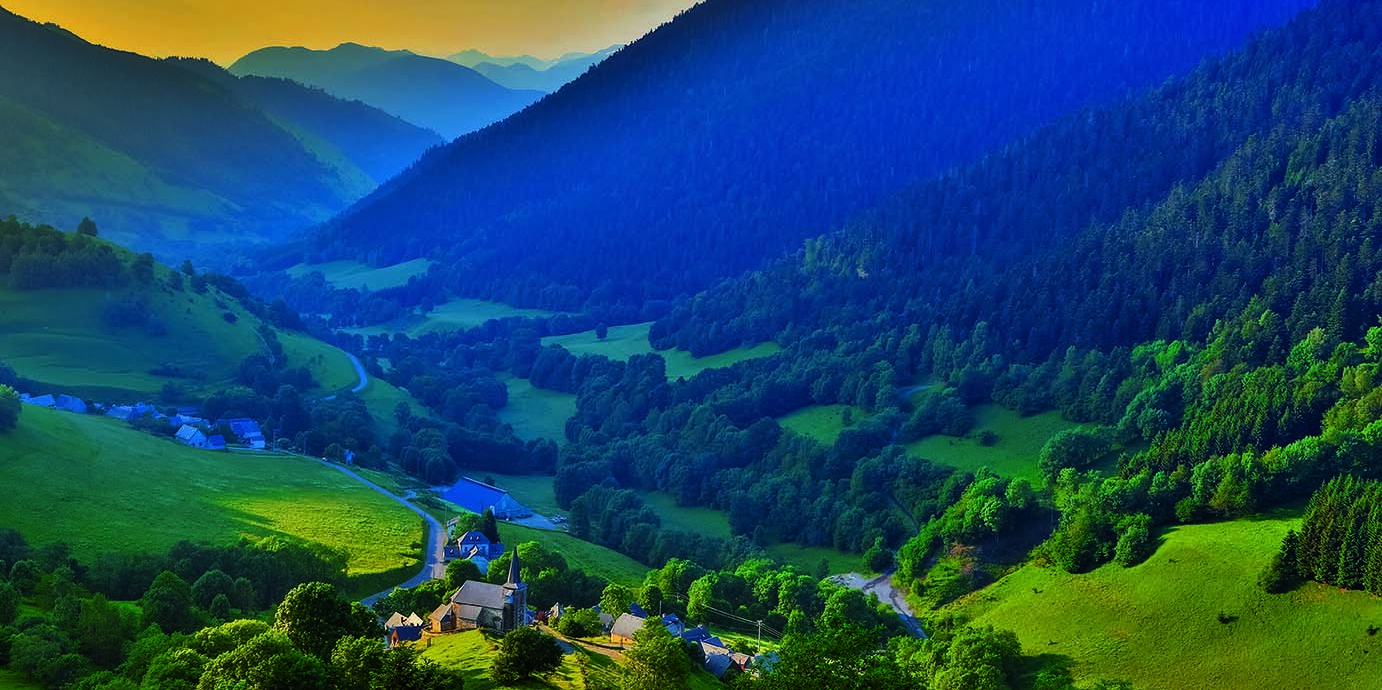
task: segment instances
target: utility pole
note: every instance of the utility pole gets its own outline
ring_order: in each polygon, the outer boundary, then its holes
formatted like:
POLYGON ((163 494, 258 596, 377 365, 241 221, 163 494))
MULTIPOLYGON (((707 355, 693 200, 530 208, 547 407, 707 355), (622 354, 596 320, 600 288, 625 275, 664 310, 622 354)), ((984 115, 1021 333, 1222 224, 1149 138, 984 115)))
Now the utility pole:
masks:
POLYGON ((763 652, 762 651, 762 644, 761 639, 763 624, 763 620, 757 620, 757 644, 759 653, 763 652))

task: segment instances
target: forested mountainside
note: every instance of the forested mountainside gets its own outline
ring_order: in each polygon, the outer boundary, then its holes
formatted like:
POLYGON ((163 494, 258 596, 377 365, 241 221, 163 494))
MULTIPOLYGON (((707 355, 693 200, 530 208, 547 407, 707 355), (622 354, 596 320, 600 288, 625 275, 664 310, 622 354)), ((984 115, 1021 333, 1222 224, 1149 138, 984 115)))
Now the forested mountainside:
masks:
MULTIPOLYGON (((897 547, 903 585, 921 593, 934 557, 957 545, 1002 545, 1000 553, 1046 540, 1045 515, 1060 515, 1054 535, 1036 554, 1074 572, 1114 559, 1133 564, 1147 555, 1155 525, 1232 517, 1302 499, 1332 475, 1377 476, 1378 381, 1382 304, 1376 243, 1378 185, 1382 183, 1382 95, 1382 3, 1333 0, 1143 96, 1064 119, 973 165, 919 186, 783 261, 698 296, 653 327, 654 340, 702 354, 775 338, 783 352, 670 382, 661 357, 636 355, 625 364, 542 346, 530 323, 496 323, 460 336, 370 338, 367 352, 393 363, 393 382, 417 390, 442 384, 474 399, 494 384, 484 370, 511 372, 542 388, 576 394, 556 468, 556 498, 572 511, 573 532, 651 562, 688 553, 705 564, 728 558, 703 537, 662 529, 633 490, 661 490, 684 504, 721 508, 738 536, 852 550, 897 547), (1089 428, 1059 435, 1041 455, 1042 488, 1021 477, 955 471, 901 446, 937 432, 959 435, 973 428, 975 407, 990 401, 1025 414, 1054 409, 1089 428), (777 419, 799 408, 847 404, 860 411, 835 441, 823 444, 786 431, 777 419)), ((446 404, 446 416, 473 415, 476 408, 446 404)))
POLYGON ((234 74, 285 78, 322 89, 337 97, 362 101, 417 125, 436 131, 449 140, 503 119, 541 98, 545 94, 536 90, 515 90, 499 85, 475 70, 447 60, 422 56, 408 51, 393 51, 347 43, 325 52, 298 47, 270 47, 255 51, 236 61, 229 69, 234 74))
POLYGON ((710 0, 614 55, 567 88, 513 118, 431 154, 404 175, 313 233, 308 252, 314 257, 367 257, 378 265, 424 256, 445 262, 445 286, 455 292, 533 306, 572 309, 588 302, 643 301, 689 293, 741 271, 832 227, 918 178, 964 162, 1079 106, 1096 103, 1187 69, 1209 53, 1236 47, 1253 28, 1282 21, 1309 2, 1300 0, 1254 3, 1150 2, 944 3, 885 0, 843 3, 822 0, 710 0))
MULTIPOLYGON (((577 442, 561 472, 597 482, 606 471, 631 486, 680 491, 697 439, 773 438, 759 427, 765 419, 808 404, 850 403, 876 412, 871 422, 844 436, 817 462, 803 462, 784 440, 748 468, 770 480, 748 484, 727 453, 697 495, 729 510, 735 529, 777 529, 812 543, 833 531, 836 546, 864 548, 873 529, 895 544, 903 524, 825 499, 820 523, 801 511, 801 496, 849 496, 900 501, 927 525, 899 554, 903 575, 920 582, 937 547, 1002 535, 1008 510, 1029 510, 1026 498, 1013 503, 1008 477, 951 478, 923 499, 911 498, 934 466, 901 456, 893 444, 942 429, 968 429, 967 407, 990 400, 1026 414, 1056 408, 1070 420, 1105 425, 1042 457, 1062 520, 1041 554, 1070 570, 1083 570, 1125 553, 1132 563, 1145 553, 1148 525, 1238 516, 1305 497, 1324 480, 1341 472, 1374 477, 1379 391, 1374 380, 1381 345, 1377 190, 1382 181, 1382 97, 1382 4, 1329 0, 1297 20, 1138 99, 1071 117, 963 170, 918 187, 772 267, 715 288, 654 326, 654 338, 710 353, 737 342, 777 338, 785 353, 673 387, 670 400, 703 399, 709 407, 664 405, 626 376, 627 393, 585 387, 567 435, 577 442), (1112 448, 1126 451, 1107 478, 1082 471, 1112 448), (941 383, 917 401, 902 400, 897 392, 921 380, 941 383), (984 528, 977 523, 981 509, 998 516, 984 528), (804 467, 818 486, 803 489, 804 467)), ((540 359, 533 376, 554 370, 540 359)))
POLYGON ((369 191, 375 184, 361 169, 372 164, 362 155, 358 166, 352 157, 359 147, 335 150, 321 121, 332 120, 385 139, 376 145, 424 148, 414 134, 380 125, 374 114, 319 102, 320 117, 307 118, 306 109, 288 108, 281 96, 262 110, 249 94, 236 93, 178 65, 92 45, 57 27, 40 25, 0 9, 0 202, 0 213, 72 228, 85 216, 98 219, 107 235, 135 248, 184 255, 212 245, 264 241, 320 221, 369 191))
POLYGON ((375 185, 381 184, 401 172, 418 159, 427 149, 444 143, 439 135, 362 102, 334 97, 321 90, 305 86, 287 79, 251 76, 237 77, 207 60, 174 59, 178 64, 196 71, 222 85, 280 122, 299 128, 308 135, 323 140, 367 175, 375 185))

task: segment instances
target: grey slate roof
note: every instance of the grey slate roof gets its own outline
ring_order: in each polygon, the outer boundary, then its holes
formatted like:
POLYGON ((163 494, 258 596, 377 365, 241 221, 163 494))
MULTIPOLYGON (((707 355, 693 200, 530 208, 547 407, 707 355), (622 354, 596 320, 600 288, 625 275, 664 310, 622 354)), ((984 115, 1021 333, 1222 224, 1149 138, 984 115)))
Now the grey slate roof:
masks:
POLYGON ((466 581, 451 599, 452 603, 502 610, 504 605, 504 586, 475 581, 466 581))

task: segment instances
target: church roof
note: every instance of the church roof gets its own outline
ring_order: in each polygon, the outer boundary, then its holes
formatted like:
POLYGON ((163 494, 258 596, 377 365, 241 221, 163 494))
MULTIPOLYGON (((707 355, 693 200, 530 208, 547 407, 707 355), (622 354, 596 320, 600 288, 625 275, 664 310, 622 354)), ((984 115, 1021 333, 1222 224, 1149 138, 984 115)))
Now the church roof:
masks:
POLYGON ((463 606, 467 605, 502 610, 505 602, 505 590, 504 586, 475 581, 466 581, 451 599, 452 602, 463 606))

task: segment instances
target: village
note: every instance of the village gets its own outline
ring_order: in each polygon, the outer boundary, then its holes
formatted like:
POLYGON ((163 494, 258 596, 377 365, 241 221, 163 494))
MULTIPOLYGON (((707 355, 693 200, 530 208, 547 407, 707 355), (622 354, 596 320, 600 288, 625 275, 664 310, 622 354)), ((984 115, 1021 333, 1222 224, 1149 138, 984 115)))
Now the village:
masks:
MULTIPOLYGON (((416 612, 393 612, 384 623, 386 643, 391 647, 406 644, 426 646, 439 637, 471 630, 480 630, 502 636, 521 627, 541 627, 558 639, 569 654, 575 645, 613 656, 635 644, 635 635, 647 625, 659 625, 684 645, 689 656, 715 678, 726 682, 743 673, 754 673, 770 668, 777 657, 771 652, 752 655, 738 652, 703 624, 690 626, 675 614, 647 612, 635 601, 622 611, 604 611, 598 603, 591 609, 599 619, 600 633, 596 636, 578 638, 564 635, 557 630, 563 618, 577 612, 561 603, 539 610, 527 605, 527 586, 523 580, 517 547, 511 549, 506 581, 502 584, 467 580, 425 617, 416 612)), ((467 531, 458 535, 449 535, 444 553, 447 561, 468 560, 483 573, 488 571, 491 563, 504 555, 507 548, 477 531, 467 531)), ((510 514, 522 512, 514 509, 511 496, 494 487, 488 487, 498 494, 510 514)), ((474 480, 466 480, 473 484, 487 486, 474 480)))
POLYGON ((268 446, 258 421, 246 418, 224 418, 211 422, 197 415, 197 408, 183 407, 161 410, 153 404, 145 402, 127 405, 110 405, 86 401, 66 394, 33 396, 27 393, 20 393, 20 401, 27 405, 79 414, 98 414, 130 423, 146 418, 172 432, 172 436, 178 443, 196 449, 223 451, 228 449, 227 432, 231 435, 231 443, 247 449, 262 450, 268 446))

